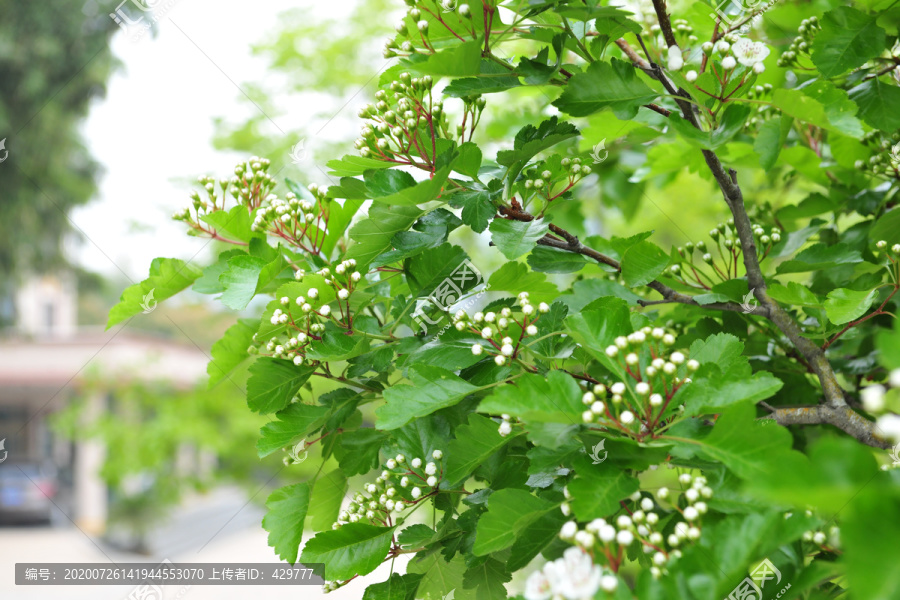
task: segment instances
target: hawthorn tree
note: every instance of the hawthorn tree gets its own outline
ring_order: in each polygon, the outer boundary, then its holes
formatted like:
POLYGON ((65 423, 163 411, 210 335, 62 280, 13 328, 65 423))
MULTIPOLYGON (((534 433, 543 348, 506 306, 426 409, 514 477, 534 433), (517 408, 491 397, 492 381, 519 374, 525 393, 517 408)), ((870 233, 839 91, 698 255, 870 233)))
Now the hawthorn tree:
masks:
POLYGON ((462 3, 407 0, 408 11, 384 51, 395 63, 382 73, 373 104, 363 107, 358 153, 328 163, 333 186, 278 182, 266 158, 253 157, 224 179, 201 177, 190 206, 174 216, 196 234, 235 244, 204 270, 172 257, 154 260, 148 279, 126 290, 110 317, 110 327, 139 313, 146 293, 162 300, 190 286, 259 317, 237 322, 213 348, 209 371, 214 384, 249 359, 248 409, 273 417, 260 431, 259 456, 285 451, 286 466, 318 454, 320 475, 272 492, 263 525, 276 552, 287 562, 323 563, 328 592, 410 553, 405 571, 367 586, 364 599, 504 598, 518 588, 527 600, 603 598, 879 598, 899 598, 900 485, 887 449, 900 441, 900 331, 893 326, 900 282, 900 211, 895 207, 900 176, 898 2, 868 0, 855 4, 679 4, 673 12, 660 0, 642 15, 589 0, 462 3), (652 242, 650 231, 629 237, 591 237, 571 211, 598 211, 597 182, 622 171, 635 186, 672 179, 687 170, 699 179, 691 193, 718 202, 727 219, 701 239, 667 250, 652 242), (542 90, 550 116, 537 118, 490 158, 478 142, 488 104, 525 85, 542 90), (602 143, 580 147, 580 126, 599 115, 607 133, 602 143), (497 251, 508 261, 492 273, 481 273, 478 258, 497 251), (465 227, 481 235, 467 249, 447 240, 465 227), (316 532, 300 547, 306 521, 316 532))

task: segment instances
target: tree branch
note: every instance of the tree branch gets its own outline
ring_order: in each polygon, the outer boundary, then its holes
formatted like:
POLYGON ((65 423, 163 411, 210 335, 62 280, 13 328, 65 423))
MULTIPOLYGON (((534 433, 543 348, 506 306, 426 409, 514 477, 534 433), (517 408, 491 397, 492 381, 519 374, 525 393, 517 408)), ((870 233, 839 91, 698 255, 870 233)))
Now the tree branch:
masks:
POLYGON ((823 404, 819 405, 783 408, 775 408, 765 405, 772 413, 762 419, 771 419, 784 426, 793 425, 813 425, 830 424, 840 429, 866 445, 884 449, 890 447, 890 443, 877 436, 875 423, 866 419, 846 405, 841 407, 833 407, 823 404))

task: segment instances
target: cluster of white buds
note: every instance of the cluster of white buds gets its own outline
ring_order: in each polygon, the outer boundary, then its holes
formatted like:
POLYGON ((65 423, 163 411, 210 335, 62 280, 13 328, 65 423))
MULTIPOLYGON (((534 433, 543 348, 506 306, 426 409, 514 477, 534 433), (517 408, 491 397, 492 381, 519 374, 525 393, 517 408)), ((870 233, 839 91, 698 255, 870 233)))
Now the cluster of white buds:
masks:
POLYGON ((816 16, 812 16, 807 19, 802 20, 798 30, 798 35, 792 42, 788 50, 781 55, 777 63, 778 67, 784 67, 799 66, 804 69, 805 65, 799 65, 799 58, 803 55, 809 55, 813 41, 821 27, 816 16))
POLYGON ((458 311, 453 318, 454 327, 459 331, 469 331, 480 336, 485 341, 473 344, 472 353, 478 357, 486 352, 493 357, 496 364, 502 366, 517 358, 521 350, 520 346, 523 339, 537 334, 538 329, 535 324, 541 314, 547 313, 551 307, 542 301, 536 307, 530 302, 528 292, 521 292, 517 298, 518 308, 503 307, 499 312, 477 312, 471 317, 463 310, 458 311))
MULTIPOLYGON (((398 22, 395 27, 397 36, 385 43, 383 54, 385 58, 392 58, 400 53, 409 54, 416 52, 416 44, 420 42, 424 45, 426 49, 433 52, 434 49, 428 41, 428 35, 431 24, 426 20, 424 12, 429 15, 435 15, 431 4, 421 10, 416 6, 416 0, 405 0, 409 8, 405 18, 398 22)), ((451 19, 447 17, 437 17, 437 24, 458 37, 462 35, 477 36, 472 21, 472 11, 470 5, 465 3, 457 4, 457 0, 439 0, 434 3, 441 13, 447 14, 458 13, 460 19, 451 19)))
POLYGON ((213 236, 217 233, 212 226, 203 222, 200 218, 214 212, 226 210, 226 194, 230 194, 239 204, 245 206, 251 212, 262 205, 276 185, 276 180, 267 172, 270 166, 270 160, 254 156, 249 161, 240 163, 234 168, 234 175, 229 179, 222 179, 217 182, 212 176, 198 176, 198 182, 203 188, 203 192, 191 191, 191 205, 174 213, 172 219, 186 223, 190 226, 189 234, 197 236, 209 235, 213 236))
POLYGON ((676 343, 676 337, 659 327, 645 327, 627 336, 619 336, 605 350, 606 355, 620 364, 627 377, 627 381, 617 381, 607 385, 596 383, 583 393, 582 401, 587 408, 582 415, 584 423, 597 423, 623 432, 640 440, 651 434, 673 414, 669 404, 682 385, 692 382, 690 378, 683 375, 696 371, 700 365, 696 360, 688 359, 683 352, 670 350, 676 343))
MULTIPOLYGON (((502 437, 506 437, 512 433, 512 420, 510 415, 504 413, 501 416, 501 421, 498 430, 498 432, 502 437)), ((515 420, 518 422, 518 419, 515 420)))
POLYGON ((602 590, 608 594, 614 592, 618 586, 618 578, 610 569, 594 564, 590 554, 578 547, 571 547, 566 549, 562 557, 545 564, 541 570, 533 572, 526 581, 524 595, 525 600, 547 600, 551 598, 581 599, 594 598, 598 591, 602 590))
MULTIPOLYGON (((719 224, 708 233, 715 245, 718 256, 714 257, 704 241, 690 242, 677 248, 678 255, 682 260, 667 267, 666 273, 684 284, 697 288, 707 289, 716 283, 716 279, 723 281, 738 276, 738 269, 743 248, 732 218, 729 218, 727 222, 719 224), (712 267, 713 271, 709 274, 695 259, 695 250, 703 263, 712 267)), ((768 231, 761 225, 751 224, 755 240, 754 244, 759 261, 763 261, 782 239, 782 231, 776 227, 771 227, 768 231)))
POLYGON ((318 244, 321 244, 321 231, 327 228, 329 209, 327 199, 327 188, 311 184, 307 187, 313 197, 313 201, 298 198, 293 192, 288 192, 284 200, 273 194, 267 195, 265 204, 257 210, 251 227, 252 231, 265 232, 282 238, 310 251, 315 252, 318 244))
POLYGON ((399 513, 406 508, 411 507, 437 490, 443 475, 443 451, 436 449, 431 452, 431 461, 426 462, 419 458, 414 458, 408 461, 406 455, 400 454, 385 461, 385 468, 375 482, 365 485, 363 491, 356 494, 346 510, 342 510, 339 514, 337 522, 333 525, 335 529, 348 522, 357 522, 362 521, 385 526, 390 525, 392 513, 399 513))
POLYGON ((327 303, 317 307, 319 295, 318 288, 309 288, 304 296, 292 298, 286 296, 280 297, 279 302, 284 308, 276 308, 269 320, 270 324, 285 327, 284 335, 271 337, 264 348, 272 357, 291 361, 298 366, 304 363, 306 353, 313 340, 321 340, 320 334, 325 330, 325 321, 332 319, 331 308, 327 303))
POLYGON ((564 195, 582 179, 593 172, 589 165, 582 164, 582 159, 576 158, 562 158, 558 165, 564 169, 554 168, 555 162, 549 159, 523 173, 526 178, 523 184, 522 197, 523 201, 527 201, 533 197, 538 197, 550 202, 564 195))
MULTIPOLYGON (((354 259, 347 259, 336 265, 333 270, 327 267, 315 272, 324 278, 325 284, 334 287, 339 306, 343 303, 347 306, 347 310, 341 312, 346 314, 347 324, 345 325, 350 326, 350 302, 349 298, 357 286, 358 282, 363 278, 363 274, 357 270, 357 261, 354 259)), ((299 280, 303 279, 304 274, 295 274, 295 278, 299 280)))
MULTIPOLYGON (((889 179, 900 179, 900 132, 889 133, 873 130, 864 135, 861 140, 872 153, 867 160, 856 160, 854 166, 858 170, 870 173, 877 176, 883 176, 889 179)), ((900 47, 900 41, 894 47, 900 47)))
POLYGON ((829 552, 833 552, 840 549, 840 530, 838 526, 832 526, 828 529, 828 533, 822 530, 812 530, 804 532, 802 536, 802 541, 813 543, 821 550, 829 552))
MULTIPOLYGON (((659 488, 656 501, 638 490, 628 498, 634 504, 610 522, 601 518, 592 520, 582 528, 574 521, 565 522, 559 534, 561 539, 571 543, 594 555, 617 556, 637 544, 645 554, 651 555, 651 573, 656 579, 666 572, 665 568, 669 561, 681 555, 679 548, 686 542, 693 542, 699 539, 701 534, 701 516, 709 510, 704 499, 712 498, 713 493, 703 476, 693 478, 689 475, 681 475, 679 482, 689 487, 683 492, 684 501, 678 503, 667 488, 659 488), (659 529, 660 517, 658 505, 659 500, 667 500, 685 519, 675 523, 673 532, 666 537, 659 529), (685 508, 679 508, 679 504, 684 504, 685 508)), ((563 491, 567 501, 561 505, 562 514, 569 516, 568 500, 572 497, 565 487, 563 491)))

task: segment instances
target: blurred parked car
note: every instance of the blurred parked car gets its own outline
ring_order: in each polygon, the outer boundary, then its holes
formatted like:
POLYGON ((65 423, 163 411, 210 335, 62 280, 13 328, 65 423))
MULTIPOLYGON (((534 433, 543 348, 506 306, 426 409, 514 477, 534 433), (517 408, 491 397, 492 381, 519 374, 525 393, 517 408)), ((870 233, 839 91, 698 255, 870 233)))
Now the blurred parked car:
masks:
POLYGON ((51 500, 56 493, 58 486, 55 470, 30 462, 32 463, 5 463, 0 466, 0 522, 9 523, 51 523, 53 514, 53 504, 51 500))

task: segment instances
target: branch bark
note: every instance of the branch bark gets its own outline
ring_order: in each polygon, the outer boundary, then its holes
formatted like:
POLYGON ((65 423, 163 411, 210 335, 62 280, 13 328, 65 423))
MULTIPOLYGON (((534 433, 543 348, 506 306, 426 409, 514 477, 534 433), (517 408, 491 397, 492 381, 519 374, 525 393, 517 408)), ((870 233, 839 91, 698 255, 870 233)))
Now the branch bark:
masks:
POLYGON ((848 406, 835 408, 824 404, 819 405, 784 408, 777 408, 767 407, 773 412, 762 419, 771 419, 784 426, 793 425, 813 425, 830 424, 840 429, 866 445, 884 449, 888 448, 892 445, 875 434, 875 428, 873 423, 863 417, 848 406))
MULTIPOLYGON (((804 357, 818 378, 825 397, 825 404, 803 409, 777 409, 788 410, 781 418, 786 420, 819 418, 821 422, 832 423, 862 442, 881 448, 883 443, 875 434, 875 424, 860 416, 849 407, 830 363, 821 348, 804 336, 796 321, 776 302, 768 296, 766 283, 758 260, 752 228, 744 203, 742 192, 734 169, 725 169, 714 151, 702 150, 705 161, 714 177, 732 214, 737 232, 743 249, 742 255, 749 287, 768 317, 791 342, 804 357)), ((674 36, 664 0, 652 0, 665 41, 671 45, 674 36)), ((690 103, 676 101, 684 117, 699 129, 690 103)), ((687 94, 683 89, 678 89, 679 95, 687 94)))

